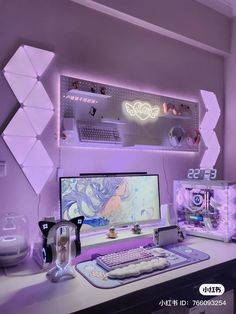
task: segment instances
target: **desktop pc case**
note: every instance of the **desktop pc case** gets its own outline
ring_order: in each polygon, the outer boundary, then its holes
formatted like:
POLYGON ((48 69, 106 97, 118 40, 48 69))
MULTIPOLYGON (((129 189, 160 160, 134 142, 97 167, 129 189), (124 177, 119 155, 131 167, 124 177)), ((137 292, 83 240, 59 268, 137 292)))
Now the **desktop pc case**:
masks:
POLYGON ((232 182, 220 180, 211 181, 209 180, 183 180, 179 181, 174 181, 174 207, 177 217, 179 226, 185 230, 187 234, 220 240, 227 242, 231 241, 232 236, 235 236, 236 232, 236 182, 232 182))

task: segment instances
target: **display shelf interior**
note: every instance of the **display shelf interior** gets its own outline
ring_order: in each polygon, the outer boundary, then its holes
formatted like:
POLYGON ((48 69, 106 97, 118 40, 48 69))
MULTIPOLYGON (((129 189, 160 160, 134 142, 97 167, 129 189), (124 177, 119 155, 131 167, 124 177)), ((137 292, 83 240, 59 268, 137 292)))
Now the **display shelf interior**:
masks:
MULTIPOLYGON (((194 152, 199 152, 199 143, 192 145, 187 141, 187 137, 194 130, 199 130, 199 103, 197 102, 132 90, 92 81, 89 81, 71 77, 61 76, 60 137, 60 146, 87 147, 97 147, 133 149, 152 150, 194 152), (103 123, 114 124, 109 128, 114 129, 114 139, 101 144, 102 140, 94 135, 94 143, 92 135, 101 131, 96 124, 103 123), (67 129, 64 126, 64 119, 69 118, 75 119, 73 125, 67 129), (80 120, 89 124, 87 130, 79 131, 80 120), (181 141, 174 131, 179 128, 183 133, 181 141), (92 91, 100 91, 103 89, 107 95, 91 92, 92 91), (78 84, 78 90, 73 87, 74 82, 78 84), (81 140, 83 131, 87 138, 81 140), (175 143, 170 139, 177 136, 175 143), (114 144, 116 137, 121 140, 114 144), (93 123, 94 129, 90 130, 93 123), (174 110, 178 112, 175 114, 174 110)), ((112 138, 110 129, 105 136, 112 138)))

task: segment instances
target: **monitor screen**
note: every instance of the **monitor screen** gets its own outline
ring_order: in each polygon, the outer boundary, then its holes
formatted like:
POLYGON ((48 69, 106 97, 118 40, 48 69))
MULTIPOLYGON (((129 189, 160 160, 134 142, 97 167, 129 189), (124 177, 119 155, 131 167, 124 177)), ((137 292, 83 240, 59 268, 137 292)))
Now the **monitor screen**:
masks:
POLYGON ((159 176, 157 175, 110 175, 97 176, 95 175, 75 177, 68 177, 60 178, 60 195, 61 215, 62 219, 68 220, 79 215, 85 215, 84 230, 87 225, 88 229, 102 227, 107 227, 112 225, 117 226, 129 225, 135 223, 140 223, 157 222, 160 218, 159 176))

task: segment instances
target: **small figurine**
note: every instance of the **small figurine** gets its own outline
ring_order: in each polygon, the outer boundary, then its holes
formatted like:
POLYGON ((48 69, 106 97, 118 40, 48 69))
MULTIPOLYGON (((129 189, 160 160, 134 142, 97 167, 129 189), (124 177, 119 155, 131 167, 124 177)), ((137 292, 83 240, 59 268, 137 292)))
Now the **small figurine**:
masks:
POLYGON ((100 93, 104 95, 106 95, 106 88, 105 87, 101 87, 100 89, 100 93))
POLYGON ((177 106, 177 115, 182 116, 190 116, 192 115, 192 111, 190 107, 190 106, 183 104, 181 104, 177 106))
POLYGON ((95 107, 91 106, 89 112, 89 113, 91 116, 95 116, 97 109, 95 107))
POLYGON ((117 234, 115 230, 115 226, 114 228, 113 226, 109 228, 109 233, 107 235, 108 238, 114 238, 112 239, 117 238, 117 234))
POLYGON ((178 232, 177 230, 178 234, 178 241, 180 242, 184 241, 185 237, 184 231, 178 226, 177 227, 178 232))
POLYGON ((94 84, 90 89, 90 92, 95 93, 96 93, 96 89, 94 84))
POLYGON ((62 267, 63 267, 65 262, 68 263, 69 259, 69 251, 67 247, 68 246, 69 238, 68 236, 63 235, 62 234, 58 240, 58 248, 57 253, 58 251, 58 258, 57 256, 58 261, 58 265, 62 267))
POLYGON ((79 82, 77 81, 73 81, 72 84, 72 88, 75 89, 79 89, 79 82))
POLYGON ((164 102, 163 105, 163 110, 166 115, 174 115, 174 116, 178 115, 178 114, 177 110, 176 105, 172 104, 173 103, 168 103, 164 102))
POLYGON ((196 146, 200 143, 201 137, 200 131, 197 129, 192 129, 194 130, 190 130, 187 134, 186 137, 186 141, 189 146, 196 146))
POLYGON ((139 224, 137 223, 135 223, 132 229, 131 229, 134 234, 141 234, 141 230, 142 230, 139 224))

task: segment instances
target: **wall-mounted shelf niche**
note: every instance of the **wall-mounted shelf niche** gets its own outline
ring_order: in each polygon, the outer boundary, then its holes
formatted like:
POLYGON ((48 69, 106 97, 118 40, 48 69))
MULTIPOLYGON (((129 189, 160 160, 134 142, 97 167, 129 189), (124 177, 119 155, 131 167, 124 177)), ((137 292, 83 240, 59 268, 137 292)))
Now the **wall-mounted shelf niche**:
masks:
POLYGON ((187 139, 193 131, 199 129, 199 103, 127 89, 113 86, 96 82, 83 80, 65 76, 61 76, 60 143, 62 147, 109 147, 122 149, 122 147, 137 148, 147 150, 152 149, 161 150, 198 152, 199 140, 195 143, 187 139))

